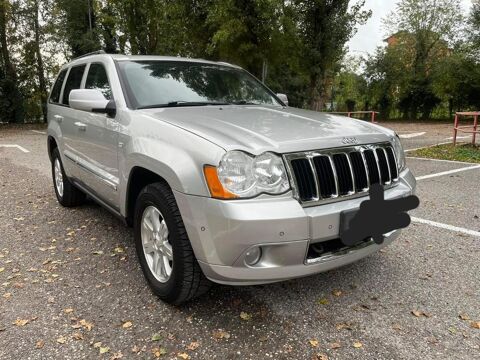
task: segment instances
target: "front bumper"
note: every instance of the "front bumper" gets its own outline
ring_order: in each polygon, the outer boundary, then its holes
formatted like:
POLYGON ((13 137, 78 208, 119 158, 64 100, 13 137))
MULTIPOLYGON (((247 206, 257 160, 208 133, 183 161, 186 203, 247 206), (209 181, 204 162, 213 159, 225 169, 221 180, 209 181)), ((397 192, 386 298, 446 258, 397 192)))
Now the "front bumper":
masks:
MULTIPOLYGON (((358 247, 322 255, 312 261, 306 258, 311 244, 326 242, 339 237, 340 215, 342 211, 358 208, 367 197, 358 198, 306 208, 302 207, 290 194, 279 197, 262 196, 257 199, 225 201, 174 192, 176 199, 195 254, 205 275, 212 281, 225 284, 240 285, 262 284, 295 278, 330 270, 356 261, 369 255, 388 245, 400 235, 399 230, 386 234, 384 243, 380 245, 371 242, 358 247), (262 259, 253 266, 247 266, 244 259, 247 251, 256 246, 262 247, 262 259)), ((414 193, 416 181, 409 169, 402 172, 397 186, 385 191, 385 200, 408 196, 414 193)))

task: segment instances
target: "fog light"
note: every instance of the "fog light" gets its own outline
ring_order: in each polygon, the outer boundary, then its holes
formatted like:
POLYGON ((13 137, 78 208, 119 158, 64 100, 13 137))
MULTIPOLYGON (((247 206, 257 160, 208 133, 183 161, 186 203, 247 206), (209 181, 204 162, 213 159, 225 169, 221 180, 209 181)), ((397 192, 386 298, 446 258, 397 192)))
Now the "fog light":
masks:
POLYGON ((245 262, 248 266, 252 266, 258 263, 262 255, 262 251, 260 247, 253 247, 246 252, 245 257, 245 262))

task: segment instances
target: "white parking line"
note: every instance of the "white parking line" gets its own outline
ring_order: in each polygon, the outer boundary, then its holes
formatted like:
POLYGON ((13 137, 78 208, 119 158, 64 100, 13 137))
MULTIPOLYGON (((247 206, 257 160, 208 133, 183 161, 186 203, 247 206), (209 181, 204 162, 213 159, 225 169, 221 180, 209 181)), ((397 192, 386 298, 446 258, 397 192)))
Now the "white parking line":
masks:
MULTIPOLYGON (((466 135, 468 136, 457 136, 457 139, 465 139, 473 137, 470 135, 466 135)), ((445 140, 452 140, 455 138, 453 137, 448 137, 450 138, 445 138, 445 140)))
POLYGON ((0 143, 0 147, 11 148, 16 148, 20 150, 25 153, 29 153, 30 151, 19 145, 15 144, 11 145, 13 144, 9 144, 1 145, 0 143))
POLYGON ((406 149, 405 152, 410 152, 423 149, 434 147, 439 145, 443 145, 450 144, 453 142, 449 141, 451 142, 443 142, 435 144, 422 147, 410 149, 406 149))
POLYGON ((405 134, 400 134, 399 137, 405 139, 407 139, 421 136, 427 133, 425 132, 419 132, 415 133, 405 134))
POLYGON ((480 237, 480 232, 472 230, 454 226, 433 221, 414 217, 410 217, 413 222, 420 223, 440 228, 473 236, 480 237))
POLYGON ((39 134, 46 135, 46 132, 42 131, 34 130, 29 130, 32 132, 39 134))
POLYGON ((419 180, 421 180, 428 179, 441 176, 448 175, 455 173, 471 170, 478 169, 480 169, 480 165, 477 165, 473 166, 457 169, 446 171, 438 173, 432 174, 416 177, 417 182, 419 180))
POLYGON ((442 162, 456 164, 464 164, 468 165, 473 164, 475 163, 459 161, 451 160, 438 159, 426 158, 416 157, 410 156, 405 157, 408 159, 416 160, 431 161, 438 162, 442 162))

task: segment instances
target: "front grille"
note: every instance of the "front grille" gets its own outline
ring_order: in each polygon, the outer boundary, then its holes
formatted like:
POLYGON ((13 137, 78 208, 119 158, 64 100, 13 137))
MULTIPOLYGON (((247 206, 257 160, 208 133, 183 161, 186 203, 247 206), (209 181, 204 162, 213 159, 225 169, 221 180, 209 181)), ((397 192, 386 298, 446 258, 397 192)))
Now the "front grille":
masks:
POLYGON ((290 154, 284 155, 293 185, 295 197, 304 205, 313 205, 339 198, 347 198, 361 194, 364 195, 369 189, 370 185, 379 183, 387 187, 393 186, 398 180, 398 170, 394 151, 390 144, 381 144, 377 145, 366 145, 344 148, 323 150, 290 154))

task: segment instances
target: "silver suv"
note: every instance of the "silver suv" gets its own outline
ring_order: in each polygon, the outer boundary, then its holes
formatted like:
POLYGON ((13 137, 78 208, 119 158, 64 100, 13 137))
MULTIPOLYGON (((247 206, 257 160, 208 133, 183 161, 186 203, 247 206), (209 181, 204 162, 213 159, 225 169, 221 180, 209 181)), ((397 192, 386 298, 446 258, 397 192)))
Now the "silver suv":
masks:
POLYGON ((380 126, 343 117, 287 107, 286 95, 275 94, 245 70, 231 64, 171 57, 91 54, 74 60, 62 68, 52 89, 48 105, 48 151, 52 164, 54 188, 59 202, 66 207, 79 206, 88 195, 133 227, 137 253, 144 274, 154 293, 167 302, 179 304, 205 292, 212 282, 235 285, 248 285, 274 282, 318 273, 353 262, 375 252, 395 239, 400 231, 386 233, 384 244, 378 245, 368 238, 354 246, 344 246, 339 238, 342 213, 359 207, 367 197, 370 184, 384 184, 386 200, 403 197, 414 193, 415 179, 405 164, 403 149, 395 133, 380 126))

